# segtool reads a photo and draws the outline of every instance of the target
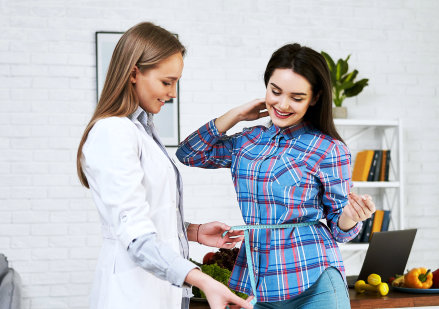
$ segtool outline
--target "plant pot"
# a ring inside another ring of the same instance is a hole
[[[342,106],[343,107],[339,107],[335,106],[333,108],[333,117],[336,118],[343,118],[343,119],[347,118],[347,108]]]

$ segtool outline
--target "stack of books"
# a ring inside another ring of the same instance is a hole
[[[352,176],[352,181],[389,181],[390,152],[390,150],[364,150],[357,153]]]
[[[389,227],[390,220],[390,216],[391,210],[376,210],[376,212],[369,218],[364,221],[362,228],[356,238],[354,238],[350,243],[368,243],[374,232],[387,231]]]

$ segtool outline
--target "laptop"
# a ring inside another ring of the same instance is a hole
[[[406,266],[415,237],[417,229],[407,229],[405,230],[399,230],[380,232],[376,232],[372,235],[360,273],[358,276],[347,276],[348,287],[354,287],[355,282],[358,280],[363,280],[367,283],[367,278],[370,274],[375,273],[381,276],[383,282],[387,282],[390,277],[395,276],[395,274],[404,274]]]

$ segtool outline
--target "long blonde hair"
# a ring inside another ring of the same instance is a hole
[[[82,149],[90,131],[98,120],[112,116],[123,117],[131,115],[138,108],[139,103],[132,84],[130,81],[130,75],[136,65],[142,73],[149,69],[154,68],[160,61],[165,59],[176,53],[180,52],[184,56],[186,51],[184,46],[180,42],[175,35],[160,27],[149,22],[144,22],[134,26],[124,33],[118,42],[112,55],[103,89],[98,104],[92,117],[85,129],[77,151],[77,173],[80,181],[85,187],[89,188],[89,184],[83,171],[81,161]]]

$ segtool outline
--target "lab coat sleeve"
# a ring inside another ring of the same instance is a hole
[[[135,126],[128,118],[110,117],[98,121],[89,133],[87,141],[84,145],[82,162],[84,171],[90,186],[99,197],[110,215],[109,220],[118,238],[127,249],[131,241],[142,235],[157,232],[155,227],[149,216],[150,206],[146,198],[146,191],[142,181],[144,174],[140,160],[140,144]]]
[[[172,250],[167,246],[163,242],[159,241],[156,234],[148,234],[140,237],[131,243],[128,249],[128,252],[131,258],[135,263],[154,275],[159,278],[168,281],[175,286],[182,287],[185,279],[187,275],[192,269],[197,268],[194,264],[184,258],[176,252]]]

